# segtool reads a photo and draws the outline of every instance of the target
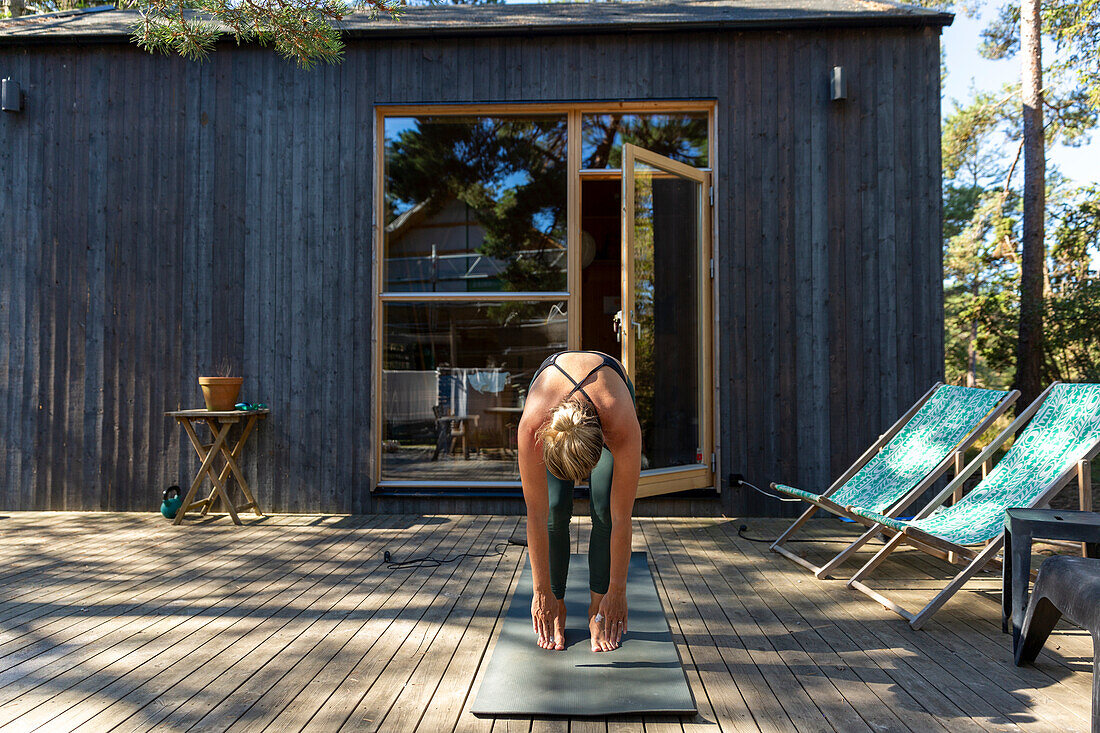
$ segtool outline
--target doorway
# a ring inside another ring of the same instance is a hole
[[[714,485],[710,359],[710,298],[709,173],[627,143],[624,147],[622,173],[614,178],[581,179],[581,284],[580,348],[619,355],[636,386],[639,421],[642,428],[642,474],[638,496],[648,496]]]

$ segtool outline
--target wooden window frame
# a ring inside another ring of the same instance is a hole
[[[640,163],[658,172],[662,172],[699,185],[699,210],[704,213],[698,222],[701,245],[695,274],[700,285],[696,339],[701,351],[698,378],[697,413],[702,421],[700,441],[703,462],[688,466],[661,468],[642,472],[637,495],[641,497],[667,494],[663,487],[674,485],[680,490],[703,488],[714,483],[715,467],[711,463],[709,454],[716,455],[713,425],[714,402],[711,346],[711,336],[714,329],[711,313],[711,300],[706,296],[714,285],[704,290],[702,284],[710,282],[710,261],[714,254],[714,241],[711,235],[713,207],[707,200],[712,180],[711,170],[697,168],[668,158],[633,144],[624,144],[622,178],[623,183],[622,250],[622,273],[621,288],[624,325],[634,311],[635,283],[635,218],[632,214],[635,208],[635,164]],[[627,324],[622,359],[628,373],[637,382],[634,330]]]
[[[689,99],[685,100],[633,100],[572,102],[411,104],[382,104],[374,106],[373,137],[372,278],[371,381],[369,438],[371,462],[368,472],[371,493],[380,488],[521,488],[520,481],[476,481],[382,480],[382,383],[383,304],[406,302],[566,301],[568,314],[567,343],[571,350],[580,345],[580,314],[581,216],[580,184],[582,179],[621,178],[622,169],[581,170],[581,121],[584,114],[603,113],[706,112],[708,116],[708,168],[710,190],[715,193],[717,177],[714,173],[718,150],[717,101],[713,99]],[[383,290],[384,222],[384,124],[387,117],[444,116],[515,116],[563,114],[567,122],[567,291],[534,293],[492,292],[420,293],[391,293]],[[718,435],[720,416],[716,408],[718,379],[711,373],[709,380],[711,399],[709,435]],[[715,207],[711,207],[709,223],[711,256],[717,261]],[[710,280],[710,312],[716,319],[719,278]],[[716,477],[719,457],[717,445],[712,441],[711,474]],[[717,325],[712,320],[710,354],[716,354]],[[708,356],[713,371],[717,362]],[[714,480],[714,489],[720,488],[720,481]]]

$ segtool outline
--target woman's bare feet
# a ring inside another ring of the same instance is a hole
[[[592,601],[588,610],[588,614],[591,642],[591,648],[593,652],[611,651],[618,648],[619,644],[608,638],[604,630],[604,621],[601,617],[597,622],[597,618],[601,597],[592,592]]]

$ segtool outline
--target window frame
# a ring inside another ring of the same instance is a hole
[[[425,487],[487,489],[521,488],[520,481],[422,480],[382,479],[382,407],[380,398],[382,387],[382,346],[384,342],[383,305],[390,302],[449,302],[564,301],[567,305],[567,341],[569,349],[577,349],[580,343],[580,310],[581,220],[580,186],[582,179],[622,179],[622,169],[582,169],[582,115],[587,114],[636,114],[670,112],[707,112],[708,119],[707,171],[712,173],[717,156],[717,100],[696,98],[680,100],[647,100],[602,102],[407,104],[380,104],[374,106],[373,135],[372,279],[371,330],[371,418],[368,434],[371,443],[369,475],[371,494],[378,489],[416,489]],[[566,291],[528,292],[388,292],[384,290],[385,182],[385,121],[387,117],[448,116],[524,116],[562,114],[567,120],[567,231],[566,236],[567,268]],[[712,313],[717,313],[718,282],[711,281]],[[718,414],[712,409],[712,435],[718,435]],[[713,244],[717,222],[712,220],[710,229]],[[711,174],[711,186],[715,186],[715,177]]]

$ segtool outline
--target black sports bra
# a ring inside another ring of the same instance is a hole
[[[633,390],[628,379],[617,361],[603,352],[595,351],[582,351],[575,350],[558,352],[549,356],[540,366],[532,379],[532,385],[544,370],[553,364],[574,386],[567,394],[565,400],[579,390],[591,404],[595,404],[581,385],[602,368],[606,366],[612,368],[623,380],[633,395]],[[566,353],[593,353],[601,356],[602,362],[593,368],[580,380],[575,380],[566,370],[556,363],[557,357]]]

